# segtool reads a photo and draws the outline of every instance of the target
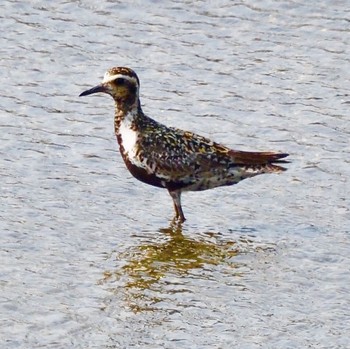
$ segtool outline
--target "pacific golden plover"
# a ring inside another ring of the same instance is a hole
[[[158,187],[167,189],[174,203],[175,217],[181,222],[186,221],[181,204],[181,194],[185,191],[200,191],[222,186],[234,185],[244,179],[265,173],[278,173],[287,169],[275,164],[289,162],[282,159],[289,155],[285,153],[237,151],[190,132],[166,126],[145,115],[142,110],[139,98],[140,81],[135,72],[129,68],[123,67],[114,67],[107,71],[101,84],[81,93],[80,97],[100,92],[106,93],[112,96],[115,102],[115,110],[114,127],[123,160],[131,174],[140,181]]]

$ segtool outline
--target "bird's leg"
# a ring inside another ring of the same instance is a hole
[[[181,191],[177,190],[172,191],[168,190],[171,197],[172,197],[174,205],[175,213],[175,218],[179,219],[180,222],[184,222],[186,219],[183,212],[181,205]]]

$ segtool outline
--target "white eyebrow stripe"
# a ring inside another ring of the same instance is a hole
[[[112,81],[118,78],[122,78],[133,82],[137,84],[137,82],[135,78],[134,77],[130,77],[126,75],[120,74],[110,75],[107,73],[106,73],[103,79],[102,83],[107,83]]]

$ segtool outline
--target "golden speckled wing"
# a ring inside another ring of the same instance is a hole
[[[205,178],[215,181],[215,185],[225,185],[225,178],[227,178],[227,184],[265,172],[279,172],[285,169],[272,163],[285,161],[279,159],[288,155],[269,152],[252,152],[236,151],[214,142],[204,137],[185,131],[174,128],[170,128],[158,123],[155,129],[152,119],[148,119],[149,124],[144,124],[140,141],[139,156],[146,165],[150,172],[166,180],[175,182],[178,181],[189,184],[194,183],[201,178]]]
[[[143,131],[140,141],[140,151],[139,155],[144,158],[148,167],[152,168],[156,174],[173,181],[179,180],[191,182],[199,176],[214,176],[223,171],[227,172],[229,168],[235,166],[233,159],[229,154],[230,149],[217,144],[205,138],[189,132],[163,126],[156,129],[150,128],[145,132]]]

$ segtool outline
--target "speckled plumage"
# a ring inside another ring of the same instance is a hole
[[[277,173],[286,169],[274,163],[282,163],[287,161],[281,160],[289,154],[268,152],[250,152],[236,151],[203,137],[190,132],[166,126],[150,118],[143,113],[139,99],[139,79],[133,70],[123,67],[116,67],[107,71],[101,84],[93,88],[83,92],[80,96],[101,92],[107,93],[113,97],[116,105],[114,126],[121,154],[127,167],[134,177],[143,182],[162,188],[166,188],[173,199],[176,217],[181,221],[185,220],[181,205],[181,192],[186,191],[199,191],[227,185],[233,185],[244,179],[263,173]]]

